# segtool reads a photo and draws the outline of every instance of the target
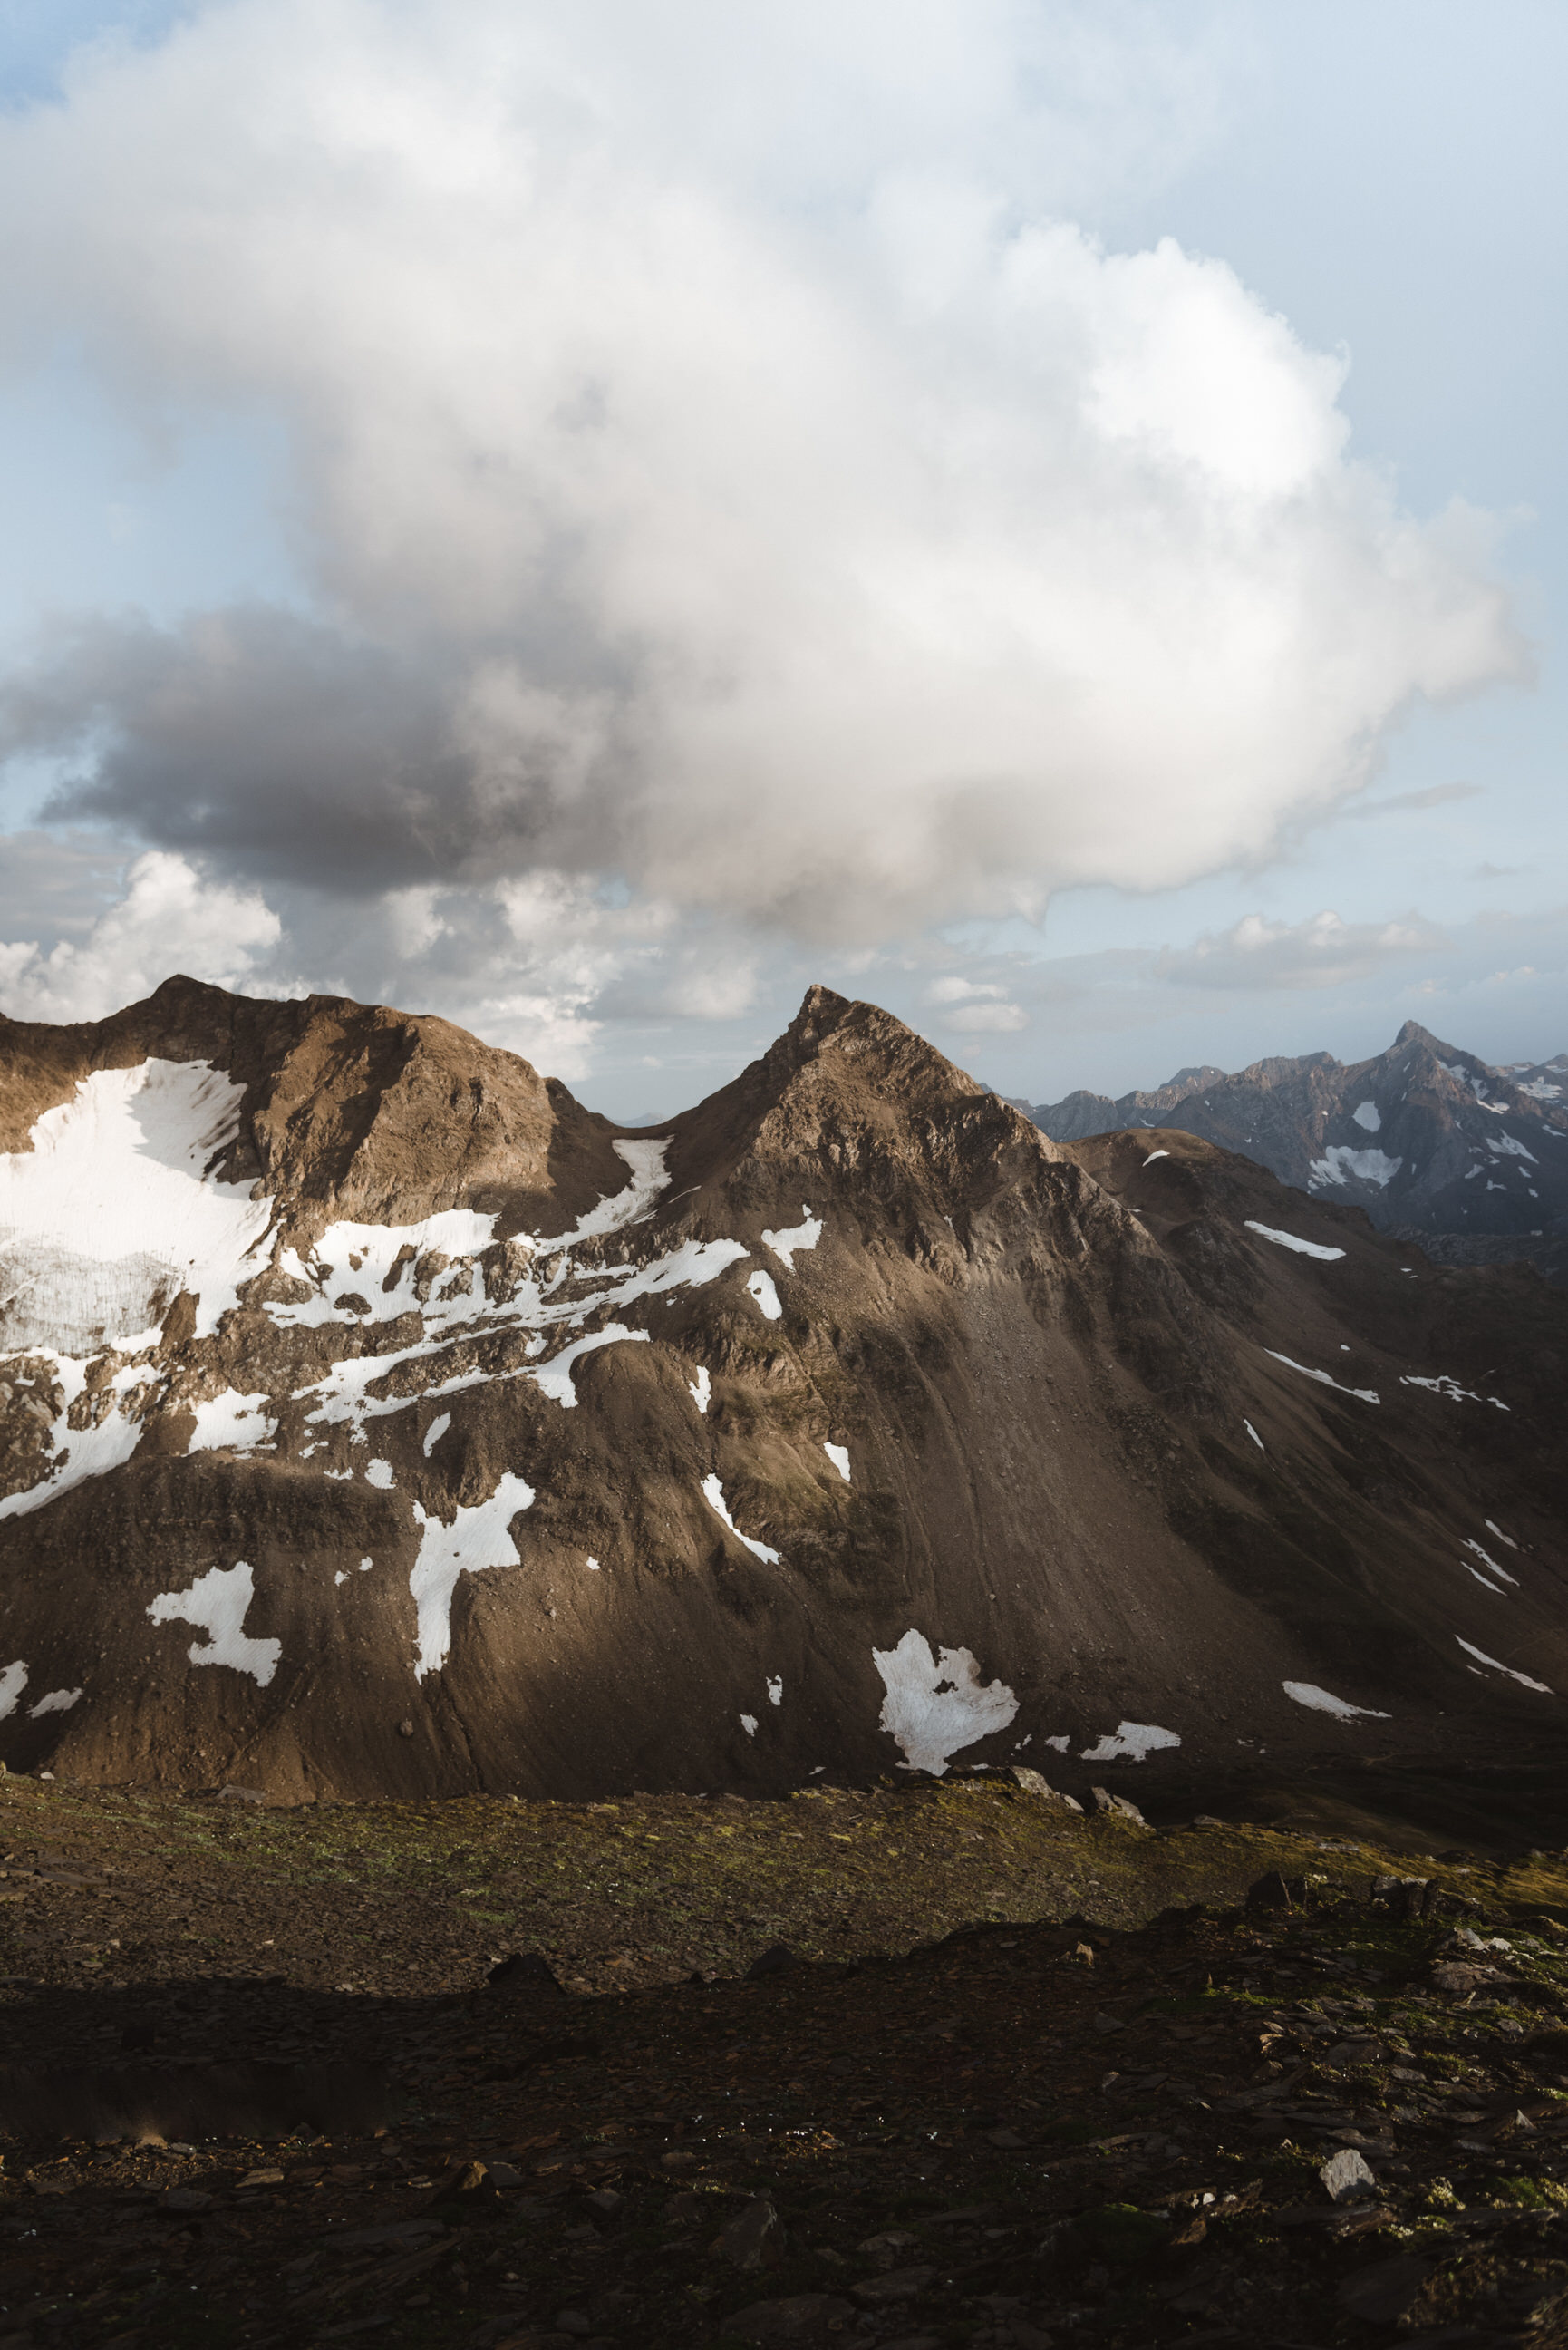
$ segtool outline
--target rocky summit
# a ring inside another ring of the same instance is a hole
[[[784,1036],[718,1095],[651,1133],[618,1130],[525,1064],[439,1021],[329,998],[264,1003],[175,979],[141,1005],[88,1026],[0,1024],[0,1762],[80,1783],[251,1790],[275,1799],[747,1791],[996,1765],[1033,1767],[1076,1801],[1197,1782],[1245,1758],[1451,1757],[1495,1764],[1558,1751],[1568,1685],[1561,1398],[1568,1300],[1523,1267],[1442,1268],[1328,1190],[1308,1197],[1242,1156],[1171,1127],[1060,1146],[885,1013],[814,988]]]

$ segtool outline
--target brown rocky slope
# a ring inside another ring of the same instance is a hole
[[[814,988],[787,1035],[731,1086],[654,1137],[619,1133],[520,1061],[432,1020],[327,999],[257,1003],[181,979],[102,1024],[0,1027],[0,1761],[100,1781],[263,1787],[276,1796],[745,1788],[1022,1760],[1080,1792],[1235,1763],[1239,1753],[1538,1753],[1561,1737],[1568,1680],[1561,1403],[1566,1300],[1521,1270],[1450,1271],[1193,1136],[1146,1131],[1063,1149],[887,1014]]]

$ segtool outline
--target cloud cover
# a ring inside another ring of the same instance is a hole
[[[1225,265],[1177,248],[1108,253],[1066,216],[1096,171],[1130,170],[1203,111],[1201,74],[1145,14],[940,0],[733,12],[683,0],[657,14],[606,0],[565,12],[528,0],[237,0],[202,9],[154,51],[98,50],[77,62],[61,102],[0,124],[0,205],[30,226],[0,253],[0,357],[28,366],[65,338],[150,420],[214,404],[281,421],[305,607],[197,612],[178,633],[102,614],[57,621],[0,697],[0,747],[71,763],[56,812],[103,818],[237,885],[373,896],[380,933],[466,889],[522,951],[521,997],[535,935],[561,941],[545,993],[571,1020],[689,914],[843,947],[970,914],[1037,913],[1053,889],[1089,881],[1154,889],[1266,851],[1281,827],[1356,787],[1410,697],[1459,695],[1522,666],[1480,517],[1403,515],[1385,477],[1347,455],[1342,360],[1309,350]],[[1107,60],[1131,19],[1147,89],[1106,99]],[[1012,1024],[1003,999],[974,997],[958,1025]],[[635,910],[612,923],[595,884],[624,876]]]

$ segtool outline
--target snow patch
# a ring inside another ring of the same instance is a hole
[[[565,1408],[575,1408],[577,1400],[571,1374],[572,1365],[580,1357],[605,1346],[620,1342],[649,1342],[649,1332],[634,1330],[619,1323],[611,1323],[603,1329],[576,1339],[533,1374],[541,1391]]]
[[[588,1570],[597,1572],[601,1571],[601,1563],[597,1558],[592,1555],[588,1555],[586,1563]]]
[[[852,1482],[850,1456],[847,1448],[826,1441],[823,1446],[824,1451],[845,1482]]]
[[[16,1660],[0,1671],[0,1721],[6,1719],[14,1712],[28,1680],[28,1670],[24,1661]]]
[[[813,1216],[809,1206],[803,1205],[803,1222],[795,1227],[780,1231],[763,1230],[762,1240],[781,1260],[788,1271],[794,1271],[794,1255],[796,1250],[815,1251],[823,1231],[822,1220]]]
[[[130,1067],[95,1071],[77,1084],[71,1099],[42,1114],[29,1131],[30,1150],[0,1156],[0,1351],[46,1348],[82,1356],[107,1347],[152,1344],[171,1305],[183,1290],[197,1297],[196,1336],[208,1336],[236,1301],[238,1286],[263,1268],[251,1257],[269,1228],[272,1202],[250,1198],[251,1185],[219,1182],[204,1172],[236,1135],[243,1087],[208,1064],[151,1058]]]
[[[768,1676],[767,1680],[767,1691],[770,1703],[776,1707],[782,1707],[784,1685],[782,1676]]]
[[[1162,1728],[1124,1720],[1115,1732],[1103,1734],[1094,1747],[1084,1750],[1080,1759],[1093,1762],[1103,1762],[1124,1759],[1140,1762],[1152,1752],[1179,1746],[1182,1742],[1179,1735]]]
[[[1262,1440],[1249,1420],[1243,1419],[1243,1426],[1248,1435],[1260,1451],[1266,1451],[1266,1448],[1263,1444]]]
[[[1342,1185],[1351,1179],[1373,1184],[1380,1189],[1386,1186],[1404,1163],[1401,1158],[1390,1158],[1378,1149],[1357,1149],[1347,1146],[1330,1146],[1322,1158],[1310,1163],[1310,1177],[1319,1183]]]
[[[378,1457],[370,1461],[365,1472],[368,1483],[379,1490],[389,1490],[393,1484],[393,1472],[390,1461]]]
[[[0,1499],[0,1519],[32,1512],[88,1479],[102,1474],[128,1461],[136,1451],[142,1431],[139,1421],[127,1418],[119,1407],[127,1388],[145,1381],[145,1368],[133,1364],[122,1367],[107,1384],[113,1399],[96,1424],[81,1430],[69,1428],[68,1416],[71,1407],[85,1390],[88,1361],[57,1356],[52,1357],[55,1378],[62,1391],[61,1407],[51,1430],[53,1465],[49,1474],[36,1485]]]
[[[611,1146],[631,1172],[631,1181],[621,1192],[603,1198],[596,1208],[584,1215],[571,1232],[540,1245],[541,1254],[553,1254],[587,1239],[604,1236],[645,1219],[656,1199],[671,1180],[664,1166],[664,1158],[672,1137],[658,1139],[616,1139]]]
[[[782,1316],[782,1308],[774,1282],[769,1274],[759,1269],[749,1277],[745,1287],[766,1319],[776,1320]]]
[[[981,1685],[976,1658],[966,1648],[943,1648],[939,1652],[913,1627],[888,1652],[873,1649],[871,1657],[887,1690],[878,1726],[893,1737],[907,1759],[907,1767],[944,1776],[952,1752],[1005,1728],[1018,1714],[1018,1699],[1000,1679]]]
[[[705,1415],[708,1409],[711,1393],[711,1376],[707,1366],[699,1366],[695,1379],[687,1385],[699,1413]]]
[[[754,1738],[758,1726],[758,1718],[742,1712],[738,1718],[748,1737]]]
[[[1047,1737],[1042,1741],[1044,1745],[1062,1754],[1067,1754],[1070,1745],[1070,1737],[1065,1734]]]
[[[1455,1401],[1467,1400],[1489,1403],[1501,1411],[1508,1412],[1510,1408],[1496,1397],[1484,1397],[1475,1391],[1465,1389],[1449,1375],[1432,1376],[1401,1375],[1400,1384],[1438,1394]]]
[[[246,1636],[242,1627],[254,1595],[254,1574],[250,1564],[242,1561],[228,1569],[214,1567],[184,1592],[158,1595],[148,1607],[147,1615],[155,1625],[180,1620],[207,1632],[208,1646],[191,1645],[187,1655],[192,1665],[220,1665],[251,1675],[262,1688],[270,1684],[281,1657],[281,1640]]]
[[[1376,1391],[1348,1388],[1344,1387],[1324,1371],[1303,1366],[1276,1350],[1264,1349],[1270,1356],[1310,1379],[1357,1399],[1376,1405],[1381,1402]]]
[[[1345,1249],[1314,1243],[1283,1231],[1270,1227],[1248,1218],[1245,1227],[1273,1243],[1310,1257],[1324,1261],[1341,1260],[1345,1254]]]
[[[1371,1719],[1386,1720],[1392,1718],[1386,1712],[1356,1706],[1337,1697],[1315,1685],[1286,1679],[1282,1685],[1284,1693],[1297,1704],[1308,1710],[1323,1712],[1341,1720]]]
[[[195,1428],[187,1448],[189,1455],[209,1450],[249,1451],[275,1438],[278,1423],[265,1409],[267,1399],[264,1392],[246,1394],[226,1388],[221,1394],[194,1405]]]
[[[1547,1685],[1493,1659],[1459,1636],[1455,1636],[1459,1645],[1481,1665],[1504,1674],[1527,1689],[1541,1694],[1554,1694]]]
[[[35,1720],[51,1713],[68,1711],[78,1702],[84,1693],[81,1687],[73,1690],[60,1689],[48,1692],[29,1709],[29,1718]]]
[[[1352,1114],[1355,1122],[1366,1131],[1376,1134],[1381,1130],[1381,1117],[1376,1102],[1369,1097],[1357,1106]]]
[[[1518,1579],[1491,1557],[1479,1543],[1469,1538],[1466,1538],[1462,1546],[1480,1559],[1490,1573],[1506,1583],[1518,1587]]]
[[[429,1459],[434,1448],[452,1424],[451,1413],[441,1413],[431,1422],[423,1439],[422,1450],[424,1457]]]
[[[1516,1541],[1505,1534],[1496,1523],[1489,1519],[1483,1522],[1487,1530],[1507,1546],[1517,1551],[1519,1546]]]
[[[1539,1164],[1534,1156],[1521,1142],[1505,1133],[1501,1133],[1494,1137],[1487,1138],[1490,1148],[1496,1152],[1517,1157],[1534,1164]]]
[[[701,1489],[709,1504],[740,1543],[765,1564],[775,1565],[782,1564],[780,1554],[764,1544],[744,1536],[735,1525],[727,1504],[720,1480],[715,1472],[703,1478]]]
[[[1160,1148],[1149,1153],[1141,1164],[1146,1168],[1158,1159],[1168,1158],[1170,1154],[1168,1149]]]
[[[430,1516],[417,1502],[413,1515],[422,1529],[420,1551],[410,1577],[410,1591],[415,1602],[418,1650],[415,1672],[417,1680],[443,1667],[451,1648],[451,1603],[460,1575],[523,1563],[509,1530],[512,1519],[533,1505],[536,1494],[523,1478],[506,1471],[490,1498],[470,1508],[459,1507],[451,1525]]]

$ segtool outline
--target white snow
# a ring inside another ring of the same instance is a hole
[[[1485,1588],[1496,1596],[1506,1596],[1500,1586],[1494,1583],[1478,1569],[1462,1561],[1461,1565]]]
[[[597,1558],[590,1555],[587,1558],[587,1566],[591,1571],[601,1571],[601,1563]]]
[[[1182,1742],[1179,1735],[1155,1725],[1142,1724],[1124,1720],[1115,1732],[1102,1734],[1096,1745],[1083,1751],[1080,1759],[1093,1762],[1103,1762],[1123,1759],[1142,1762],[1152,1752],[1179,1746]]]
[[[758,1726],[758,1718],[751,1715],[742,1713],[738,1717],[747,1735],[754,1738]]]
[[[1347,1146],[1330,1146],[1322,1158],[1311,1162],[1310,1174],[1316,1182],[1343,1185],[1351,1178],[1385,1188],[1404,1163],[1402,1158],[1390,1159],[1378,1149],[1355,1149]]]
[[[664,1157],[672,1137],[659,1139],[616,1139],[612,1146],[631,1170],[631,1183],[618,1193],[603,1198],[597,1208],[583,1216],[572,1232],[540,1244],[542,1253],[554,1253],[589,1238],[603,1236],[645,1219],[658,1195],[667,1188],[670,1179],[664,1167]]]
[[[534,1504],[535,1492],[523,1478],[505,1471],[490,1499],[469,1508],[459,1507],[451,1525],[429,1515],[416,1502],[413,1514],[422,1529],[420,1551],[410,1577],[410,1591],[415,1602],[418,1647],[416,1679],[442,1668],[451,1648],[451,1603],[460,1575],[522,1563],[509,1528],[513,1518]]]
[[[765,1244],[781,1259],[787,1270],[794,1272],[794,1254],[796,1250],[811,1251],[816,1247],[823,1230],[822,1220],[814,1217],[808,1205],[803,1205],[803,1222],[798,1226],[777,1232],[764,1229],[762,1237]]]
[[[1070,1745],[1070,1737],[1065,1734],[1055,1736],[1046,1737],[1042,1741],[1044,1745],[1062,1754],[1067,1754]]]
[[[6,1719],[14,1712],[28,1680],[28,1670],[24,1661],[18,1659],[0,1671],[0,1721]]]
[[[271,1201],[250,1198],[251,1185],[220,1183],[203,1171],[234,1137],[243,1087],[205,1063],[150,1059],[130,1067],[95,1071],[77,1084],[72,1099],[44,1113],[30,1129],[31,1150],[0,1156],[0,1350],[56,1349],[70,1356],[153,1342],[169,1308],[182,1290],[198,1297],[196,1336],[209,1336],[236,1299],[237,1287],[263,1268],[252,1255],[270,1226]]]
[[[262,1688],[270,1684],[281,1656],[281,1640],[246,1636],[242,1627],[254,1595],[253,1568],[243,1560],[228,1569],[213,1567],[183,1593],[165,1593],[155,1597],[146,1611],[153,1624],[180,1620],[208,1632],[209,1645],[192,1644],[187,1653],[192,1665],[221,1665],[251,1675]]]
[[[765,1564],[777,1565],[782,1563],[780,1554],[764,1544],[744,1536],[735,1525],[727,1504],[720,1480],[716,1473],[711,1473],[702,1480],[701,1491],[711,1506],[739,1542]]]
[[[371,1486],[379,1490],[390,1490],[394,1482],[391,1463],[385,1459],[378,1458],[370,1461],[365,1472],[367,1481]]]
[[[1502,1581],[1517,1587],[1519,1579],[1494,1560],[1480,1544],[1471,1538],[1466,1538],[1462,1546],[1480,1559],[1488,1570]]]
[[[1520,1084],[1519,1090],[1527,1096],[1541,1101],[1554,1100],[1560,1097],[1562,1087],[1542,1077]]]
[[[1527,1160],[1532,1164],[1539,1164],[1533,1154],[1520,1141],[1505,1133],[1501,1133],[1496,1136],[1488,1138],[1490,1147],[1496,1152],[1517,1157]]]
[[[533,1373],[540,1390],[565,1408],[575,1408],[577,1400],[570,1369],[582,1356],[618,1342],[649,1342],[649,1332],[634,1330],[619,1323],[610,1323],[601,1330],[577,1338]]]
[[[54,1375],[62,1390],[62,1406],[50,1431],[54,1463],[49,1475],[39,1483],[0,1499],[0,1519],[30,1513],[89,1478],[102,1474],[130,1459],[142,1434],[139,1420],[126,1418],[118,1406],[127,1388],[144,1380],[145,1371],[136,1365],[125,1365],[107,1384],[116,1400],[95,1425],[82,1430],[69,1428],[67,1415],[72,1405],[85,1389],[88,1362],[57,1355],[53,1358]]]
[[[981,1685],[976,1658],[966,1648],[941,1648],[937,1654],[919,1630],[912,1628],[889,1651],[872,1650],[873,1661],[887,1690],[878,1723],[899,1745],[909,1768],[944,1776],[953,1752],[1005,1728],[1018,1714],[1018,1699],[1000,1679]]]
[[[1379,1110],[1375,1101],[1369,1097],[1358,1105],[1353,1112],[1354,1121],[1366,1131],[1375,1134],[1380,1131],[1381,1120]]]
[[[431,1423],[424,1436],[422,1449],[424,1457],[429,1459],[434,1448],[452,1424],[451,1413],[441,1413]]]
[[[1538,1693],[1554,1694],[1547,1685],[1491,1658],[1456,1634],[1459,1646],[1480,1664],[1508,1676],[1522,1686]]]
[[[1435,1393],[1455,1401],[1467,1400],[1490,1403],[1497,1409],[1507,1413],[1511,1408],[1494,1397],[1484,1397],[1475,1391],[1465,1389],[1449,1375],[1425,1376],[1401,1375],[1400,1384]]]
[[[360,1559],[358,1563],[358,1571],[362,1573],[371,1571],[373,1565],[373,1559],[368,1556]]]
[[[1369,1719],[1387,1720],[1391,1718],[1386,1711],[1356,1706],[1332,1694],[1315,1685],[1286,1679],[1282,1685],[1284,1693],[1297,1704],[1308,1710],[1324,1712],[1341,1720]]]
[[[1254,1220],[1247,1219],[1246,1228],[1275,1244],[1313,1258],[1326,1261],[1341,1260],[1345,1254],[1345,1249],[1314,1243],[1279,1229],[1269,1227]]]
[[[1270,1356],[1310,1379],[1328,1387],[1341,1393],[1375,1405],[1381,1401],[1376,1391],[1345,1388],[1326,1372],[1303,1366],[1276,1350],[1264,1349]]]
[[[1260,1451],[1267,1451],[1262,1440],[1249,1420],[1243,1419],[1243,1426],[1249,1436]]]
[[[850,1456],[846,1447],[825,1441],[823,1447],[825,1452],[843,1481],[847,1483],[852,1482]]]
[[[349,1579],[348,1570],[337,1570],[334,1575],[335,1586],[340,1586]]]
[[[1171,1156],[1168,1149],[1160,1148],[1149,1153],[1142,1163],[1145,1168],[1158,1160]]]
[[[29,1709],[29,1718],[35,1720],[50,1713],[68,1711],[78,1702],[84,1690],[79,1687],[73,1690],[60,1689],[48,1692]]]
[[[768,1676],[767,1680],[767,1688],[769,1701],[775,1707],[782,1706],[784,1685],[782,1676]]]
[[[265,1411],[265,1393],[242,1393],[231,1388],[194,1406],[195,1428],[187,1449],[190,1454],[210,1450],[249,1451],[272,1440],[277,1433],[277,1421]]]
[[[1483,1522],[1487,1530],[1508,1547],[1517,1550],[1519,1546],[1516,1541],[1506,1534],[1496,1523],[1488,1519]]]
[[[750,1276],[746,1284],[747,1289],[766,1319],[773,1320],[780,1318],[783,1311],[771,1275],[759,1269]]]
[[[705,1415],[708,1409],[711,1393],[711,1375],[706,1365],[698,1367],[696,1378],[687,1385],[699,1412]]]

